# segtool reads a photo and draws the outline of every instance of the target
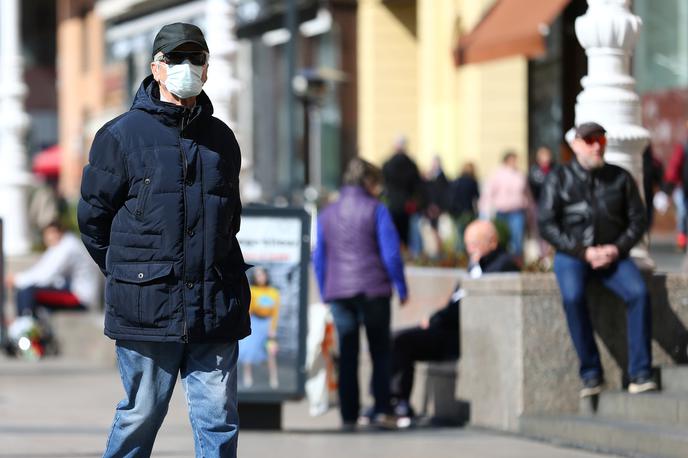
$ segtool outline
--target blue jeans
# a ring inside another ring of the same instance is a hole
[[[179,372],[186,394],[190,421],[193,431],[196,457],[236,457],[238,434],[237,387],[237,366],[238,343],[191,343],[120,341],[116,343],[117,361],[126,396],[118,405],[104,456],[120,458],[149,457],[158,431],[168,410],[168,406]]]
[[[389,297],[367,299],[363,295],[352,298],[331,302],[331,309],[338,335],[340,356],[339,369],[339,394],[341,418],[346,423],[355,422],[358,417],[360,406],[358,377],[359,331],[361,324],[365,326],[370,353],[373,364],[372,379],[371,385],[375,401],[374,414],[390,413],[390,381],[391,359],[390,324],[391,309]]]
[[[686,217],[686,203],[685,198],[682,187],[678,185],[674,190],[672,194],[673,201],[675,205],[676,211],[677,229],[679,233],[685,234],[687,230]]]
[[[627,304],[627,332],[629,351],[629,363],[628,372],[631,378],[651,375],[651,314],[649,294],[644,280],[634,263],[628,258],[622,259],[605,269],[593,270],[588,263],[578,258],[557,252],[554,259],[554,271],[558,280],[570,333],[580,361],[580,377],[584,380],[595,377],[601,377],[603,372],[586,302],[586,285],[591,277],[595,277]]]
[[[509,251],[515,256],[521,257],[523,253],[523,241],[525,233],[526,216],[524,210],[515,210],[517,211],[503,212],[497,212],[496,219],[503,221],[508,225],[510,235],[509,244]]]

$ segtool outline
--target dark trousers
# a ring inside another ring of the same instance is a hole
[[[390,211],[391,216],[395,227],[396,228],[401,242],[407,247],[409,243],[410,223],[410,216],[406,212],[402,210],[403,211]]]
[[[350,299],[337,300],[331,303],[331,308],[338,335],[340,356],[339,367],[339,394],[341,417],[344,422],[354,422],[358,418],[360,406],[360,398],[358,378],[359,328],[364,324],[373,366],[371,385],[375,401],[374,413],[390,413],[390,315],[391,311],[390,298],[367,298],[358,296]]]
[[[34,315],[39,306],[51,310],[84,310],[85,308],[73,294],[67,288],[61,289],[31,286],[31,287],[17,289],[16,294],[16,298],[17,316],[28,315]]]
[[[560,289],[570,333],[580,361],[580,376],[583,380],[595,377],[601,377],[603,372],[586,301],[586,286],[590,278],[596,277],[608,288],[627,304],[627,327],[629,354],[629,364],[628,371],[631,378],[651,375],[651,314],[649,294],[644,280],[634,263],[628,258],[622,259],[605,269],[593,270],[588,263],[578,258],[558,252],[554,259],[554,269]]]
[[[412,392],[414,376],[415,361],[438,361],[458,358],[458,336],[451,337],[441,329],[414,327],[399,332],[394,336],[392,348],[392,369],[391,392],[393,397],[399,400],[408,401]],[[456,342],[452,346],[451,338],[456,338]]]

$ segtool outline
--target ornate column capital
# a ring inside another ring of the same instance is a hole
[[[628,8],[629,0],[588,0],[589,7],[586,14],[576,19],[575,28],[577,37],[582,45],[588,52],[595,51],[599,48],[606,49],[608,53],[613,50],[631,55],[636,42],[642,23],[641,18],[631,13]]]

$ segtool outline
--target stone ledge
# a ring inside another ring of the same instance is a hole
[[[554,274],[493,274],[463,282],[467,293],[461,304],[461,339],[462,357],[459,364],[460,379],[457,384],[458,397],[471,403],[471,420],[474,424],[517,432],[520,415],[539,413],[572,413],[578,411],[579,363],[571,342]],[[688,276],[680,274],[655,274],[647,277],[652,300],[653,326],[653,365],[671,365],[688,362]],[[598,284],[591,284],[588,290],[589,307],[609,389],[621,389],[626,379],[627,354],[625,306],[622,301]]]

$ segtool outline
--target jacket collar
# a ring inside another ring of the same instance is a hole
[[[341,188],[340,193],[342,197],[346,196],[347,197],[351,196],[354,197],[371,197],[369,193],[363,188],[360,186],[346,185]]]
[[[590,171],[582,166],[575,156],[571,161],[571,168],[578,178],[583,181],[587,181],[591,175]]]
[[[135,96],[131,109],[137,109],[147,112],[164,124],[179,128],[185,128],[199,118],[212,116],[213,110],[213,105],[203,90],[197,97],[195,106],[191,108],[181,106],[161,101],[160,96],[158,83],[154,80],[153,75],[149,75],[142,82]]]
[[[491,264],[499,257],[504,253],[505,253],[503,249],[499,246],[496,249],[487,254],[480,258],[479,265],[484,272],[490,264]]]

